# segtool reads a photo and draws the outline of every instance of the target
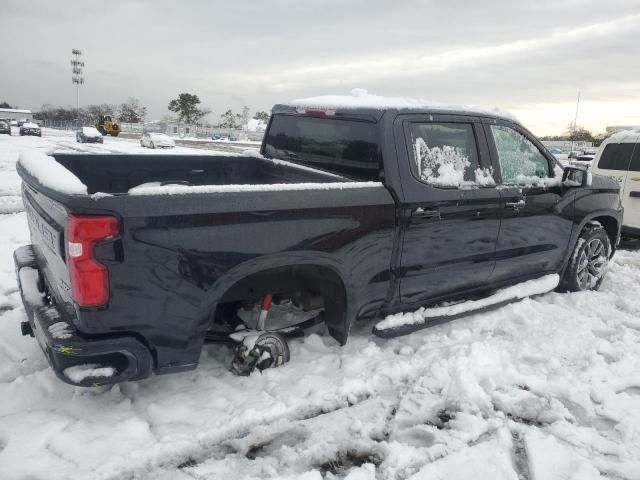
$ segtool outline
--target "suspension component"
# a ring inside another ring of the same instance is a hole
[[[261,308],[258,320],[255,328],[259,331],[264,331],[266,319],[270,310],[273,298],[273,294],[269,293],[264,296],[262,301]]]

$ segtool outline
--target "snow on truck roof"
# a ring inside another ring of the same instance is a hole
[[[481,107],[461,105],[453,105],[429,100],[404,97],[388,97],[372,94],[363,89],[353,89],[350,95],[330,95],[291,100],[287,105],[293,107],[299,108],[328,109],[359,109],[382,110],[392,109],[405,110],[434,110],[465,113],[472,113],[504,118],[519,123],[518,119],[511,113],[494,108],[490,109]]]

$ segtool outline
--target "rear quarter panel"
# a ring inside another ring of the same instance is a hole
[[[388,191],[381,185],[374,188],[365,188],[307,191],[226,194],[216,206],[215,196],[192,196],[191,202],[208,202],[209,208],[193,214],[160,214],[172,198],[155,198],[157,215],[124,215],[122,219],[122,261],[114,257],[113,246],[107,245],[97,253],[109,267],[111,286],[111,300],[107,309],[82,313],[79,321],[81,331],[97,334],[106,331],[134,331],[142,335],[156,352],[160,369],[197,362],[204,335],[217,302],[234,283],[248,275],[278,266],[311,264],[329,267],[342,278],[348,293],[348,318],[354,318],[376,308],[386,296],[389,285],[389,274],[395,219],[395,205]]]

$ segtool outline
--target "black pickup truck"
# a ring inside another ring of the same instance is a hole
[[[67,383],[85,386],[112,383],[196,368],[204,341],[218,342],[250,330],[285,333],[321,321],[331,336],[344,345],[354,320],[379,318],[448,300],[482,296],[503,287],[555,273],[561,277],[559,288],[571,291],[598,288],[618,242],[622,212],[616,182],[576,168],[562,168],[533,135],[509,117],[479,111],[436,108],[382,108],[366,105],[345,107],[312,103],[275,106],[259,154],[235,156],[28,154],[17,165],[33,244],[17,249],[14,259],[28,321],[22,323],[23,334],[36,336],[57,375]],[[280,310],[277,327],[264,318],[273,304]]]

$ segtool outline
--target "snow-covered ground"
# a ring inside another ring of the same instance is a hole
[[[43,139],[0,136],[0,203],[7,213],[0,218],[0,479],[39,478],[246,479],[250,478],[327,479],[537,479],[640,479],[640,251],[618,251],[600,292],[546,295],[391,340],[382,340],[370,335],[372,324],[357,325],[346,347],[339,347],[330,337],[314,334],[291,342],[292,361],[284,367],[238,378],[227,371],[230,352],[224,347],[206,346],[196,371],[98,389],[74,388],[56,379],[34,339],[20,336],[19,323],[25,318],[13,273],[12,249],[29,241],[25,216],[19,200],[19,181],[13,168],[19,151],[26,148],[78,148],[70,136],[52,137],[46,130]],[[132,142],[108,138],[104,146],[82,145],[85,150],[145,151]],[[177,148],[173,153],[192,150]]]

